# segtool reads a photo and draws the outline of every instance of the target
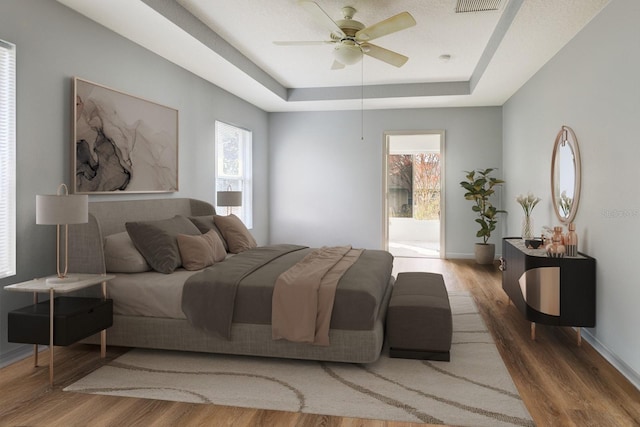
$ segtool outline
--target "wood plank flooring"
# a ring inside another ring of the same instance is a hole
[[[610,365],[586,341],[578,348],[574,329],[538,325],[536,341],[530,340],[530,325],[509,301],[501,288],[501,276],[496,266],[479,266],[471,261],[397,258],[394,263],[394,274],[403,271],[429,271],[442,273],[449,290],[466,290],[471,292],[522,397],[536,424],[540,426],[640,426],[640,392]],[[0,426],[175,426],[186,425],[223,426],[259,426],[394,427],[423,425],[318,415],[128,398],[79,394],[63,392],[63,388],[127,351],[123,348],[109,347],[106,360],[99,359],[99,347],[78,344],[68,347],[56,347],[55,387],[48,386],[48,354],[44,352],[40,355],[41,366],[34,369],[32,359],[28,358],[0,370]]]

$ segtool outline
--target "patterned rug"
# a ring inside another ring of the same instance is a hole
[[[453,315],[453,342],[450,362],[421,361],[389,358],[385,350],[378,362],[362,365],[167,351],[134,349],[68,387],[65,391],[256,408],[374,419],[465,426],[530,426],[534,425],[470,296],[465,293],[449,293]]]

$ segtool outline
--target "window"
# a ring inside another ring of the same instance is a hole
[[[216,164],[216,191],[241,191],[241,206],[231,207],[217,206],[216,200],[216,209],[219,214],[233,213],[239,217],[248,228],[252,228],[252,132],[222,122],[216,121],[215,126]]]
[[[15,275],[16,271],[16,216],[15,212],[16,206],[16,178],[15,155],[16,147],[15,112],[15,45],[0,40],[0,278]]]

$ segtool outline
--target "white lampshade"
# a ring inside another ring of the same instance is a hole
[[[36,224],[49,225],[71,224],[88,223],[88,195],[66,195],[36,195]]]
[[[233,207],[242,206],[242,191],[217,191],[217,206],[224,207]]]
[[[57,195],[36,195],[36,224],[49,225],[56,225],[57,230],[56,235],[56,261],[57,277],[47,278],[47,283],[53,285],[67,282],[74,279],[67,275],[68,257],[68,224],[79,224],[88,222],[88,195],[69,195],[67,186],[64,183],[59,185]],[[61,225],[64,225],[64,266],[62,270],[61,266],[60,259],[61,244],[60,240],[61,234]]]

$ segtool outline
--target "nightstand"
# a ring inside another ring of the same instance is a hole
[[[38,367],[38,344],[49,344],[49,382],[53,386],[54,364],[54,345],[67,345],[99,332],[101,333],[101,358],[106,357],[106,329],[112,325],[112,301],[107,299],[106,281],[113,279],[115,275],[87,274],[70,274],[67,278],[59,279],[55,277],[36,279],[4,287],[8,291],[33,292],[34,304],[10,312],[8,316],[8,342],[34,343],[34,365]],[[64,297],[55,297],[55,293],[64,294],[92,286],[102,284],[102,298]],[[49,300],[38,304],[38,293],[49,293]]]

